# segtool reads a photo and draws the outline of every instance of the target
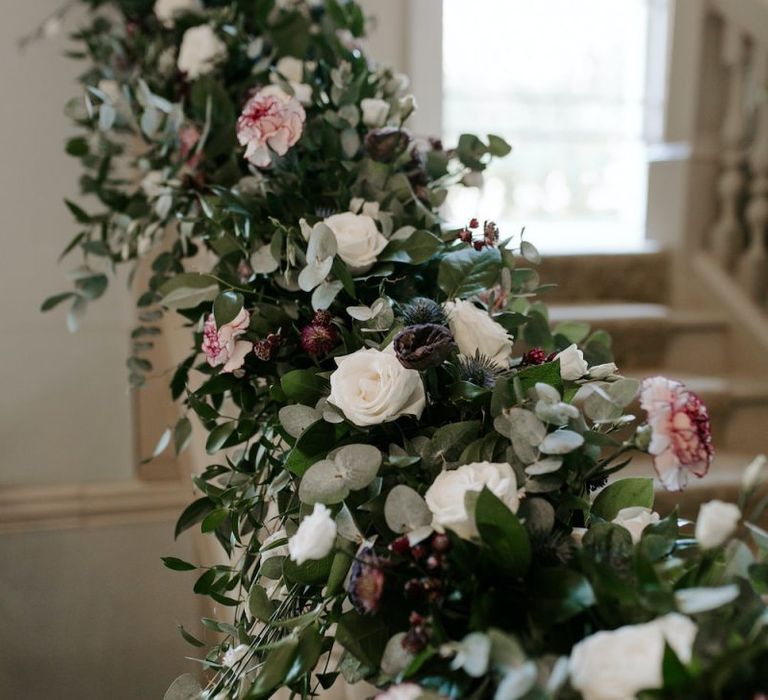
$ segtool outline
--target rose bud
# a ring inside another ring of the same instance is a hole
[[[365,138],[365,146],[369,155],[374,161],[383,162],[389,162],[406,150],[411,140],[411,136],[407,131],[394,127],[383,127],[369,131]]]
[[[408,369],[423,370],[441,365],[456,348],[453,336],[449,329],[442,325],[425,323],[406,327],[395,336],[393,345],[395,354],[402,365]]]
[[[358,554],[352,563],[347,591],[349,599],[359,614],[373,614],[377,612],[384,587],[385,579],[381,561],[371,547],[364,547]]]

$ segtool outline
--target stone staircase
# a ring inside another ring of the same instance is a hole
[[[663,251],[620,255],[557,256],[545,258],[540,271],[542,282],[556,280],[559,286],[545,297],[550,307],[550,319],[553,324],[562,321],[586,321],[595,329],[604,329],[613,336],[615,359],[623,375],[640,378],[660,374],[682,381],[702,397],[709,408],[717,457],[709,475],[701,480],[693,480],[681,501],[681,511],[688,516],[694,516],[700,503],[715,497],[730,500],[737,498],[742,471],[756,454],[768,451],[768,379],[754,376],[735,374],[732,368],[739,365],[728,356],[730,329],[729,319],[719,311],[708,308],[677,308],[670,303],[670,258]],[[635,459],[633,473],[650,474],[650,459]],[[659,492],[659,501],[662,508],[678,501],[678,495],[667,496]]]

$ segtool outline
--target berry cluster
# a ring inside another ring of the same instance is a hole
[[[476,218],[472,218],[467,226],[459,232],[459,239],[466,244],[471,244],[475,250],[479,251],[486,247],[495,247],[499,239],[499,229],[495,222],[487,220],[483,223],[482,238],[475,238],[475,233],[479,227],[479,222]]]
[[[270,361],[276,356],[281,340],[281,335],[279,333],[271,333],[264,339],[258,340],[254,342],[253,352],[257,358],[263,361]]]
[[[337,329],[332,324],[332,315],[327,311],[321,310],[315,312],[312,322],[306,326],[301,330],[300,339],[301,345],[305,352],[313,356],[322,355],[326,354],[338,344],[339,336]]]

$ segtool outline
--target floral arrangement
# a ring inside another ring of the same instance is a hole
[[[212,597],[222,615],[202,622],[213,634],[209,645],[182,629],[185,639],[201,651],[205,683],[184,675],[169,688],[168,698],[266,698],[287,687],[294,697],[320,696],[338,681],[371,683],[379,699],[450,698],[625,700],[629,698],[763,698],[768,685],[767,534],[753,523],[762,514],[763,459],[749,466],[740,503],[708,502],[694,524],[654,510],[654,476],[616,478],[633,452],[648,453],[664,488],[681,491],[690,476],[705,476],[714,457],[706,408],[684,385],[658,376],[641,382],[623,376],[612,362],[607,334],[573,322],[550,325],[537,271],[538,253],[522,236],[505,236],[491,220],[446,231],[437,215],[448,186],[474,180],[491,159],[511,150],[501,137],[463,135],[454,149],[411,135],[405,125],[415,106],[404,77],[370,63],[359,46],[365,20],[358,5],[340,0],[88,0],[90,23],[73,35],[88,66],[82,77],[85,93],[68,107],[81,131],[66,147],[83,165],[82,190],[100,209],[68,202],[82,230],[66,250],[81,249],[85,262],[73,272],[74,290],[46,300],[45,310],[67,301],[73,326],[87,302],[103,294],[112,266],[146,258],[151,274],[138,299],[142,324],[133,332],[132,381],[139,385],[153,368],[144,354],[160,331],[157,320],[170,308],[187,319],[192,350],[172,376],[171,389],[183,415],[157,448],[188,446],[194,418],[206,432],[213,463],[193,479],[200,496],[180,515],[176,535],[196,525],[219,541],[230,563],[210,567],[166,557],[169,569],[198,572],[194,592]]]

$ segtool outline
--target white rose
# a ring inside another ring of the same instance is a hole
[[[479,493],[486,487],[514,512],[518,510],[520,500],[515,473],[509,464],[501,463],[477,462],[461,466],[454,470],[443,471],[436,478],[425,494],[425,500],[433,516],[432,526],[439,531],[450,529],[462,538],[467,539],[479,535],[473,515],[466,510],[466,493],[471,492]]]
[[[574,381],[584,376],[588,370],[588,366],[583,357],[583,352],[574,344],[568,347],[556,355],[556,359],[560,359],[560,369],[562,379],[569,381]]]
[[[343,412],[347,419],[359,426],[375,425],[394,420],[403,415],[421,416],[426,403],[424,388],[418,371],[405,368],[392,352],[369,349],[363,349],[336,359],[338,367],[330,376],[331,391],[328,400]]]
[[[695,623],[683,615],[672,613],[647,623],[622,627],[612,631],[603,631],[589,636],[574,647],[570,659],[571,685],[582,694],[584,700],[632,700],[640,690],[660,688],[663,682],[662,663],[666,640],[684,665],[689,663],[692,655],[692,647],[697,631]]]
[[[618,376],[618,368],[616,364],[611,362],[594,366],[588,369],[590,378],[598,380],[603,380]]]
[[[498,365],[507,367],[512,350],[513,339],[504,328],[494,321],[487,312],[475,306],[472,302],[464,300],[445,302],[444,307],[448,315],[450,328],[461,354],[467,357],[473,357],[478,353],[486,357]]]
[[[381,127],[385,124],[390,108],[389,103],[384,100],[376,98],[366,98],[361,101],[360,105],[362,112],[362,120],[365,125],[371,128]]]
[[[329,509],[324,505],[316,503],[312,514],[304,518],[294,536],[289,539],[288,546],[290,557],[299,566],[309,560],[319,560],[325,558],[332,550],[337,532],[337,527]]]
[[[169,27],[173,26],[177,17],[182,14],[202,11],[203,7],[200,0],[156,0],[154,7],[154,12],[158,19],[164,26]]]
[[[741,518],[741,511],[736,505],[718,500],[713,500],[700,507],[695,530],[695,537],[703,549],[710,549],[718,547],[726,542],[734,533]]]
[[[201,76],[210,72],[214,68],[216,63],[226,56],[227,48],[223,41],[217,36],[213,28],[206,24],[190,28],[184,34],[179,52],[177,63],[179,70],[187,74],[189,80],[194,80]]]
[[[388,240],[379,232],[373,219],[368,215],[346,212],[330,216],[323,221],[334,233],[337,242],[338,254],[349,268],[352,274],[362,274],[371,268],[376,261],[378,256],[388,244]]]
[[[633,543],[638,543],[646,527],[659,522],[660,518],[659,514],[648,508],[642,507],[628,507],[620,510],[611,522],[628,530],[631,536]]]

